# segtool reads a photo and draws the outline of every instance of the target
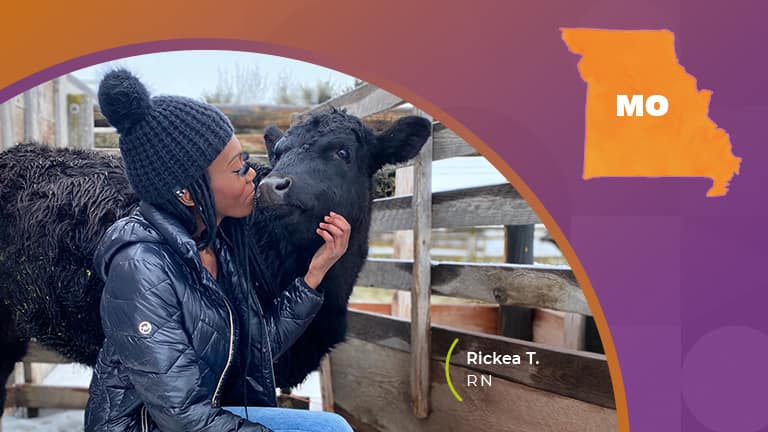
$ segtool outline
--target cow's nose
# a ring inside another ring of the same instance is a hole
[[[282,201],[286,192],[290,189],[292,182],[291,177],[278,177],[268,176],[261,181],[258,187],[258,192],[259,196],[263,197],[270,201],[277,203]]]
[[[282,193],[286,192],[291,186],[292,182],[290,178],[288,177],[284,177],[286,178],[275,178],[273,183],[274,185],[274,189],[279,192]]]

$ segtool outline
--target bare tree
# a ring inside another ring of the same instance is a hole
[[[260,72],[257,65],[243,66],[236,64],[233,69],[218,69],[218,80],[214,92],[204,92],[202,97],[207,103],[226,104],[252,104],[261,102],[265,99],[266,91],[266,81]]]
[[[260,72],[257,65],[247,66],[235,65],[234,69],[218,69],[219,78],[214,91],[210,92],[204,92],[202,96],[206,102],[220,104],[247,104],[262,103],[269,99],[268,90],[268,80]],[[345,91],[330,79],[318,81],[312,84],[301,84],[296,82],[288,70],[283,70],[276,79],[273,88],[273,102],[282,105],[315,105],[329,100]]]
[[[315,105],[331,99],[343,91],[330,79],[318,81],[312,84],[297,84],[293,79],[289,73],[284,72],[280,76],[276,85],[275,103],[279,104],[294,105]]]
[[[277,83],[274,85],[275,90],[274,103],[282,105],[298,105],[297,101],[294,94],[295,83],[291,75],[287,70],[282,70],[277,79]]]

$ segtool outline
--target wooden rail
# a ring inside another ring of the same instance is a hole
[[[6,406],[11,406],[31,408],[66,409],[84,409],[88,399],[88,388],[49,386],[37,384],[28,384],[20,384],[7,388],[7,393]]]
[[[32,341],[29,344],[26,356],[22,360],[24,367],[24,383],[6,386],[7,395],[5,406],[11,406],[27,408],[27,416],[36,417],[38,408],[65,409],[85,409],[88,397],[88,387],[80,387],[53,386],[31,383],[31,363],[67,364],[73,362],[69,359]]]
[[[521,225],[539,223],[539,219],[525,201],[511,185],[504,184],[477,187],[434,193],[432,199],[432,228],[491,225]],[[415,219],[411,194],[397,197],[379,199],[374,202],[371,223],[371,232],[377,232],[413,229]]]
[[[316,112],[326,110],[332,107],[344,109],[350,114],[360,117],[365,117],[391,109],[405,103],[402,99],[372,85],[368,84],[364,84],[347,93],[323,103],[315,106],[297,115],[293,119],[292,124],[296,124]]]
[[[441,123],[438,122],[433,125],[433,159],[434,161],[456,157],[467,156],[478,156],[478,152],[460,137]]]
[[[479,264],[448,262],[431,262],[432,294],[478,300],[501,305],[521,305],[591,315],[588,304],[570,269],[558,266],[507,264]],[[382,259],[369,259],[358,277],[356,285],[410,291],[412,283],[411,278],[413,263],[408,260]]]

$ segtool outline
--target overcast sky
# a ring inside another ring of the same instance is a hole
[[[279,81],[286,78],[297,84],[313,84],[319,81],[330,80],[340,89],[353,86],[354,78],[339,72],[304,62],[270,55],[230,51],[209,51],[182,51],[140,55],[97,65],[74,72],[75,76],[95,88],[103,75],[108,71],[117,67],[125,67],[138,75],[149,89],[151,94],[169,94],[200,98],[204,92],[213,92],[219,80],[220,71],[233,71],[237,68],[258,68],[260,74],[265,78],[269,88],[274,88]],[[269,90],[261,100],[253,103],[271,103],[274,94]]]

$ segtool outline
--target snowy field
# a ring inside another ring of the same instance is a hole
[[[57,410],[43,409],[39,410],[39,417],[31,419],[23,418],[23,409],[18,409],[15,415],[5,415],[2,419],[2,432],[74,432],[83,430],[84,410]],[[57,365],[45,379],[42,384],[54,386],[87,387],[91,377],[91,368],[75,364]],[[304,384],[298,387],[292,394],[310,397],[310,410],[322,410],[322,405],[318,373],[312,373]]]

